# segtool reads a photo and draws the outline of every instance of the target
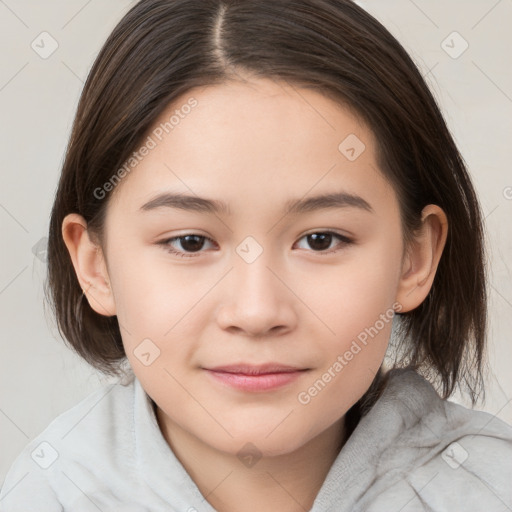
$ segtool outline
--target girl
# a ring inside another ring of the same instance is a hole
[[[402,511],[505,510],[511,508],[512,428],[497,418],[447,401],[457,386],[468,393],[474,404],[482,389],[486,331],[486,285],[481,211],[469,175],[430,91],[407,53],[382,25],[350,0],[142,0],[127,13],[108,39],[92,68],[80,100],[50,222],[48,292],[62,335],[83,358],[104,373],[121,377],[118,383],[105,386],[56,419],[16,459],[0,492],[0,510],[76,511]]]

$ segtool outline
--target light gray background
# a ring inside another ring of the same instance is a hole
[[[108,35],[133,2],[126,0],[0,0],[0,38],[2,45],[0,73],[1,153],[0,223],[1,227],[0,302],[1,319],[0,390],[0,483],[17,454],[59,414],[68,409],[98,387],[114,380],[103,377],[84,363],[64,345],[51,318],[43,309],[44,251],[33,254],[34,245],[45,244],[51,207],[76,106],[84,81],[96,55]],[[512,258],[512,174],[511,170],[512,86],[511,60],[512,34],[512,0],[366,0],[359,3],[382,22],[402,43],[419,66],[440,104],[448,124],[468,165],[478,191],[486,220],[490,253],[490,336],[489,359],[493,373],[488,377],[488,402],[478,407],[512,423],[512,378],[510,373],[512,316],[511,262]],[[60,46],[45,60],[30,47],[43,31],[50,33]],[[470,46],[457,59],[449,55],[443,47],[454,55],[463,49],[463,39],[449,35],[455,30]]]

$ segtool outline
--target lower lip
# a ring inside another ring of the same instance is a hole
[[[217,380],[231,387],[245,391],[266,391],[276,389],[284,386],[299,378],[305,371],[284,372],[269,374],[251,375],[222,372],[207,370],[209,374]]]

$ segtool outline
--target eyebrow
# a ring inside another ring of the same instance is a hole
[[[144,204],[140,208],[141,211],[150,211],[162,208],[171,208],[202,213],[232,215],[228,204],[221,200],[216,200],[182,194],[166,192],[158,195]],[[351,207],[367,211],[371,213],[375,213],[370,204],[360,196],[344,192],[339,192],[335,193],[328,193],[306,198],[288,200],[285,204],[285,211],[290,214],[301,214],[319,210]]]

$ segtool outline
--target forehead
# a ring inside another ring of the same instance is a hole
[[[360,193],[365,187],[367,197],[373,195],[367,188],[389,194],[389,187],[376,167],[374,135],[351,111],[316,91],[266,78],[242,83],[235,82],[193,89],[178,98],[164,110],[148,132],[146,141],[152,146],[116,188],[115,199],[123,208],[134,211],[155,196],[155,192],[171,189],[185,194],[220,198],[236,212],[236,205],[264,209],[275,203],[307,195],[310,191],[317,192],[342,188],[347,193]]]

